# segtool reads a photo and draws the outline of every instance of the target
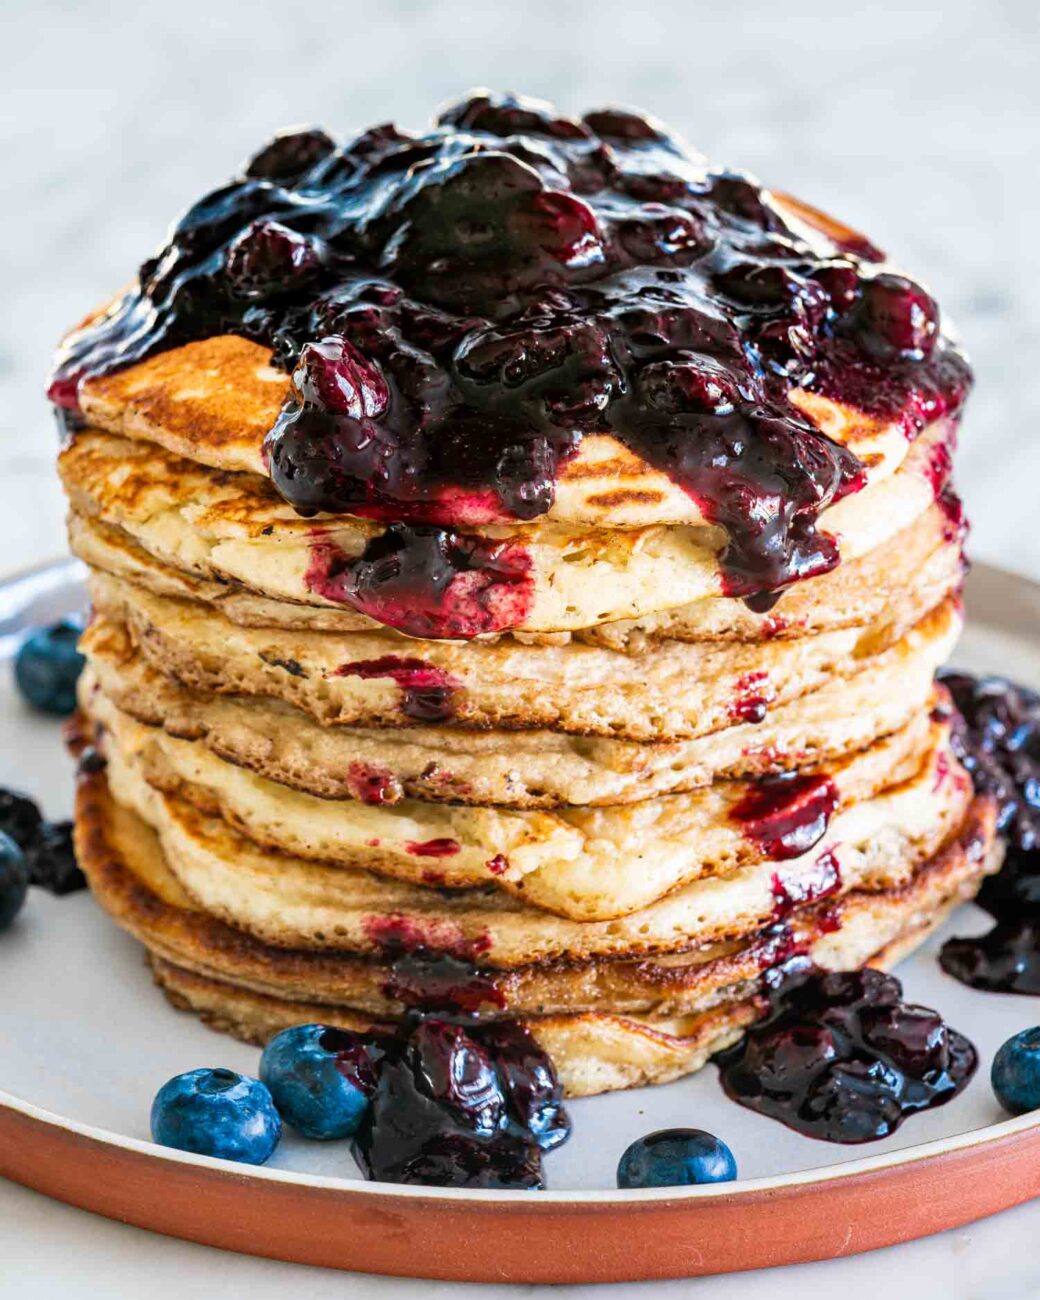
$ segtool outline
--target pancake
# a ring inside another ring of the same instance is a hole
[[[219,758],[200,743],[172,738],[159,729],[144,727],[88,689],[83,704],[88,717],[101,728],[99,744],[110,764],[117,789],[122,769],[212,816],[221,816],[254,843],[304,859],[375,872],[415,884],[451,888],[497,885],[533,905],[576,920],[606,919],[638,910],[684,884],[770,858],[776,837],[804,835],[802,844],[785,849],[785,857],[816,849],[813,839],[825,834],[832,807],[838,814],[833,835],[850,835],[849,818],[841,816],[892,787],[917,778],[934,784],[938,767],[949,762],[949,722],[918,717],[909,727],[822,773],[805,773],[785,797],[782,785],[768,788],[776,804],[765,818],[749,822],[742,810],[753,807],[763,791],[755,782],[720,782],[699,791],[608,808],[526,812],[405,801],[388,807],[319,799],[270,782]]]
[[[394,626],[402,626],[373,595],[349,596],[339,575],[385,532],[383,525],[342,516],[303,519],[279,497],[267,478],[211,470],[152,445],[89,430],[77,434],[59,456],[59,471],[73,510],[122,529],[162,563],[204,579],[236,582],[248,590],[270,598],[333,608],[346,603]],[[439,637],[462,637],[513,628],[533,632],[571,631],[621,619],[636,619],[727,592],[720,558],[727,544],[723,530],[713,525],[678,525],[592,531],[563,524],[540,522],[528,525],[486,526],[474,534],[476,551],[495,558],[472,562],[480,579],[487,578],[475,613],[469,587],[450,588],[450,603],[424,619]],[[856,559],[892,539],[930,507],[948,468],[953,424],[940,420],[914,441],[898,471],[872,487],[844,498],[820,516],[820,529],[836,540],[842,559]],[[414,614],[403,630],[415,631]]]
[[[267,477],[264,438],[275,423],[289,389],[289,375],[270,364],[270,349],[235,335],[220,335],[178,346],[109,375],[90,378],[80,388],[79,399],[84,418],[100,430],[155,444],[178,456],[224,471],[244,472]],[[587,432],[573,457],[560,466],[553,505],[543,518],[588,527],[628,528],[652,524],[703,524],[707,521],[697,502],[667,476],[606,431]],[[896,471],[907,453],[907,440],[900,420],[869,415],[819,394],[794,390],[791,403],[835,441],[847,446],[865,463],[867,483],[879,483]]]
[[[451,892],[382,877],[366,871],[325,865],[259,846],[216,817],[209,816],[180,797],[159,792],[128,765],[110,760],[107,777],[114,797],[155,828],[171,871],[204,911],[276,947],[377,952],[406,936],[411,944],[479,957],[484,964],[505,968],[562,957],[574,960],[676,951],[756,931],[808,897],[901,886],[957,830],[971,800],[971,780],[944,748],[912,778],[834,817],[820,841],[805,856],[781,863],[765,860],[688,883],[641,909],[604,920],[573,920],[538,909],[496,887]],[[607,880],[583,882],[605,911],[616,913],[631,863],[623,858]]]
[[[156,977],[178,1005],[191,1007],[216,1026],[258,1043],[288,1024],[317,1020],[357,1028],[400,1015],[403,1008],[387,989],[393,973],[386,963],[343,952],[294,951],[270,947],[198,910],[163,860],[156,836],[135,814],[111,800],[103,772],[82,776],[77,799],[77,853],[97,899],[116,921],[150,949]],[[522,1016],[554,1057],[572,1095],[668,1079],[694,1069],[758,1013],[754,999],[763,971],[777,958],[776,933],[746,943],[653,960],[541,964],[493,974],[502,1014]],[[901,888],[878,893],[851,892],[832,905],[808,909],[792,918],[791,941],[829,968],[848,968],[866,963],[891,964],[922,939],[954,903],[973,894],[984,872],[997,869],[992,802],[977,798],[957,835]]]
[[[664,637],[682,640],[748,640],[786,638],[864,624],[907,624],[911,606],[934,607],[963,581],[962,537],[954,500],[947,497],[933,505],[887,543],[825,574],[799,582],[784,592],[782,602],[766,613],[756,613],[741,599],[711,597],[640,620],[621,620],[567,633],[515,633],[516,637],[560,644],[572,639],[624,651],[641,651],[647,640]],[[147,551],[122,528],[102,522],[99,518],[71,511],[68,522],[70,548],[90,566],[143,587],[155,594],[205,602],[239,625],[339,632],[371,631],[377,624],[351,609],[306,606],[257,595],[236,583],[202,577],[171,567]]]
[[[834,680],[790,703],[770,708],[760,724],[742,723],[691,741],[645,743],[544,731],[475,731],[433,726],[376,730],[343,726],[323,727],[289,704],[260,697],[216,695],[189,690],[157,670],[137,651],[124,627],[96,617],[83,640],[89,663],[84,686],[100,689],[124,712],[175,737],[202,741],[215,754],[275,782],[325,798],[395,803],[403,799],[526,808],[627,803],[671,792],[700,788],[716,779],[744,777],[837,761],[900,729],[932,706],[932,675],[952,648],[956,627],[937,637],[917,628],[893,648],[871,658],[852,678]]]
[[[469,728],[538,728],[643,741],[683,739],[706,735],[750,718],[761,721],[770,708],[803,697],[835,678],[848,679],[903,636],[903,627],[844,628],[794,640],[753,643],[659,641],[637,656],[576,643],[559,646],[526,646],[507,639],[493,644],[417,643],[422,655],[401,656],[399,643],[375,633],[335,634],[239,627],[204,605],[153,595],[107,575],[93,573],[88,583],[93,605],[108,619],[125,623],[142,654],[153,666],[195,690],[271,697],[297,706],[323,725],[407,726],[411,722],[446,721]],[[961,622],[957,600],[952,597],[934,611],[917,610],[916,636],[946,644]],[[431,688],[435,697],[432,709],[426,703]]]

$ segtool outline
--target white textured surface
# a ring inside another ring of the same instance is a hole
[[[728,0],[727,4],[534,0],[511,6],[465,2],[296,5],[192,0],[159,6],[120,0],[8,0],[0,9],[0,46],[7,56],[0,91],[0,124],[5,180],[0,239],[4,308],[0,323],[0,564],[10,569],[61,551],[60,502],[49,468],[54,444],[39,382],[62,329],[119,284],[159,239],[169,218],[280,124],[313,118],[344,132],[380,118],[421,125],[433,104],[479,82],[550,96],[568,110],[619,100],[649,107],[717,159],[743,166],[858,225],[931,285],[968,344],[978,375],[960,459],[960,482],[975,524],[974,550],[981,557],[1040,577],[1040,532],[1033,526],[1040,451],[1031,423],[1040,415],[1040,239],[1036,238],[1040,12],[1031,0],[897,4]],[[0,1297],[173,1296],[221,1287],[231,1295],[441,1296],[459,1288],[348,1278],[223,1255],[114,1226],[6,1185],[0,1188]],[[1035,1246],[1040,1207],[1027,1207],[965,1231],[866,1257],[767,1275],[613,1290],[604,1295],[803,1296],[808,1288],[895,1300],[1036,1294],[1040,1281]]]

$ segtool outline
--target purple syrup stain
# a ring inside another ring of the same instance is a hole
[[[962,982],[979,990],[1040,995],[1040,694],[999,677],[977,677],[949,670],[940,675],[954,702],[952,745],[957,756],[971,776],[976,792],[994,797],[998,809],[997,828],[1005,843],[1005,858],[1001,871],[985,880],[976,901],[995,921],[991,929],[979,938],[950,938],[939,953],[942,969]]]
[[[422,842],[410,841],[406,843],[406,851],[410,854],[421,857],[443,858],[458,854],[462,850],[459,842],[451,838],[441,837]]]
[[[354,760],[348,767],[347,785],[352,797],[363,803],[377,805],[398,802],[404,795],[396,777],[387,769]]]
[[[292,378],[285,404],[265,443],[271,481],[302,514],[327,511],[441,527],[440,550],[468,546],[447,524],[535,518],[552,508],[559,473],[589,433],[608,432],[684,489],[729,536],[722,562],[727,593],[763,602],[788,584],[836,565],[837,547],[815,525],[827,506],[864,486],[863,466],[852,452],[821,433],[791,401],[795,388],[824,394],[916,433],[929,421],[956,414],[971,384],[967,361],[941,331],[936,304],[918,284],[876,267],[877,250],[838,227],[825,253],[803,239],[774,198],[746,175],[714,169],[644,117],[607,111],[567,120],[536,101],[479,94],[448,109],[426,136],[379,127],[338,148],[320,131],[296,132],[267,144],[241,175],[193,205],[112,309],[67,338],[51,380],[51,400],[71,413],[78,408],[81,377],[103,375],[194,339],[234,332],[265,345]],[[375,618],[406,631],[418,602],[417,635],[465,637],[518,624],[524,576],[511,556],[506,579],[473,554],[449,567],[468,576],[447,602],[433,572],[416,573],[413,588],[342,564],[317,579]],[[395,535],[378,543],[370,564],[381,569],[387,554],[428,549],[429,540]]]
[[[839,802],[839,794],[832,779],[823,773],[784,773],[759,778],[729,813],[731,818],[740,825],[743,834],[757,846],[767,858],[782,860],[797,857],[808,852],[824,835]]]
[[[729,1097],[752,1110],[776,1119],[808,1137],[839,1143],[859,1143],[881,1139],[893,1133],[908,1115],[946,1103],[965,1087],[977,1067],[977,1054],[971,1043],[930,1009],[903,1002],[900,981],[872,968],[848,972],[822,972],[803,957],[797,957],[767,972],[768,1015],[748,1029],[740,1042],[716,1055],[722,1086]]]
[[[382,952],[394,955],[430,948],[453,955],[461,960],[473,961],[487,952],[491,945],[490,937],[484,934],[469,939],[460,926],[451,921],[439,919],[424,921],[399,913],[371,914],[363,919],[362,926],[366,939]]]
[[[734,697],[729,707],[729,714],[735,721],[751,724],[760,724],[767,715],[769,705],[775,700],[775,692],[770,684],[767,672],[759,670],[743,674],[736,682],[734,688]]]
[[[463,640],[521,625],[530,611],[534,592],[530,556],[519,544],[492,542],[437,526],[397,524],[369,540],[360,556],[348,556],[332,543],[317,536],[311,543],[310,561],[304,580],[308,589],[328,600],[347,605],[375,621],[418,638]]]
[[[454,694],[460,683],[445,671],[421,659],[388,655],[372,660],[354,661],[343,664],[336,671],[336,676],[355,676],[365,679],[390,678],[401,688],[401,711],[414,720],[432,723],[445,721],[454,716]]]

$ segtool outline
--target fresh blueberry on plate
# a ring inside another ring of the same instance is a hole
[[[1040,1027],[1032,1027],[1013,1036],[1004,1043],[995,1055],[991,1072],[992,1087],[1001,1105],[1013,1115],[1040,1109]]]
[[[0,831],[0,931],[5,930],[12,922],[24,904],[29,882],[29,874],[25,856],[16,841],[7,833]]]
[[[617,1186],[624,1189],[693,1185],[731,1181],[737,1177],[736,1162],[728,1146],[714,1135],[700,1129],[674,1128],[655,1132],[639,1139],[630,1145],[621,1158],[617,1171]]]
[[[14,667],[16,682],[24,698],[38,711],[61,716],[70,715],[76,708],[76,684],[85,661],[76,646],[82,629],[70,619],[64,619],[49,626],[32,631],[22,643],[16,655]]]
[[[354,1134],[368,1106],[371,1081],[365,1044],[359,1035],[318,1024],[305,1024],[283,1030],[269,1041],[261,1057],[260,1078],[269,1090],[283,1119],[305,1137],[320,1139],[343,1138]]]
[[[281,1121],[269,1091],[260,1081],[227,1069],[200,1068],[174,1076],[157,1093],[151,1109],[151,1129],[154,1142],[181,1150],[256,1165],[262,1164],[271,1156],[281,1136]]]

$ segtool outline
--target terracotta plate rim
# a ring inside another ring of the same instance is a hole
[[[884,1153],[788,1173],[685,1188],[578,1190],[540,1191],[537,1195],[538,1204],[605,1205],[738,1197],[838,1181],[908,1165],[1008,1139],[1040,1127],[1040,1110],[948,1137]],[[178,1150],[61,1116],[0,1089],[0,1108],[61,1131],[160,1161],[188,1165],[218,1172],[232,1171],[250,1178],[368,1197],[374,1195],[396,1199],[433,1199],[457,1202],[510,1204],[518,1201],[517,1191],[450,1188],[352,1180],[244,1164]]]

